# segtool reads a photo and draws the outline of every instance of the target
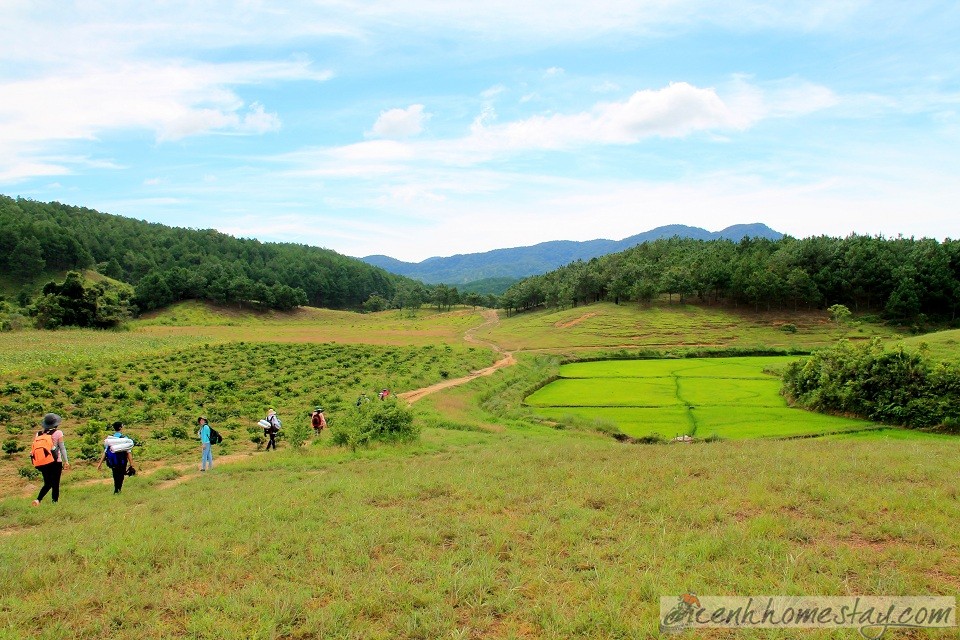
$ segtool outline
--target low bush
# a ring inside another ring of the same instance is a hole
[[[395,399],[389,398],[385,401],[365,403],[339,417],[336,426],[331,428],[333,443],[339,446],[347,446],[354,450],[361,446],[367,446],[375,441],[390,442],[411,442],[419,439],[420,429],[414,422],[412,410]]]
[[[18,469],[18,475],[28,480],[35,480],[40,478],[41,472],[32,466],[25,466]]]

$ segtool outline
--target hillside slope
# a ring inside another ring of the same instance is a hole
[[[287,243],[266,243],[253,239],[241,239],[213,230],[178,228],[104,213],[87,208],[0,196],[0,269],[7,278],[4,289],[10,293],[15,288],[34,288],[37,279],[51,272],[90,269],[136,286],[142,309],[156,308],[181,299],[202,298],[224,303],[254,300],[263,302],[267,296],[289,298],[296,303],[331,308],[355,308],[374,293],[390,298],[405,279],[358,260],[323,248]]]

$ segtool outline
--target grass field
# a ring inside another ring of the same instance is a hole
[[[635,438],[656,435],[669,438],[683,435],[725,438],[792,437],[876,428],[874,423],[815,413],[789,407],[779,393],[780,379],[763,371],[781,369],[792,357],[728,358],[610,361],[571,363],[560,368],[560,379],[534,392],[524,400],[543,417],[561,423],[599,421]]]
[[[246,437],[245,421],[268,401],[290,416],[321,400],[346,412],[355,393],[388,378],[397,391],[460,375],[499,357],[478,345],[463,344],[467,330],[485,321],[478,312],[358,315],[309,310],[288,316],[250,314],[188,305],[145,320],[126,333],[44,334],[70,354],[46,362],[47,344],[31,343],[20,365],[3,346],[0,409],[17,421],[36,419],[58,402],[70,413],[64,429],[75,464],[66,474],[60,503],[30,507],[38,485],[16,475],[25,455],[5,456],[0,467],[0,639],[116,638],[399,639],[657,638],[659,596],[684,594],[949,595],[960,593],[960,463],[956,438],[885,429],[792,440],[762,436],[834,431],[827,422],[847,420],[784,408],[771,374],[790,358],[713,358],[558,364],[567,354],[594,355],[644,326],[665,349],[694,344],[728,344],[802,347],[831,341],[834,329],[803,316],[780,318],[799,327],[788,335],[757,316],[719,326],[715,309],[628,310],[609,305],[513,318],[474,333],[504,346],[528,345],[515,365],[423,399],[412,407],[424,436],[416,443],[351,451],[329,445],[329,434],[296,451],[283,441],[278,452],[259,452]],[[148,445],[138,474],[114,497],[107,473],[80,459],[77,428],[97,410],[104,418],[127,411]],[[217,445],[214,470],[200,475],[196,441],[152,438],[200,408],[228,426],[227,448]],[[585,384],[592,414],[555,429],[534,418],[536,412],[571,412],[571,407],[524,407],[521,399],[554,393],[541,384],[562,372],[566,383]],[[616,442],[606,428],[613,422],[629,434],[715,431],[724,440],[686,445],[642,445]],[[683,638],[853,638],[858,632],[789,631],[683,634]],[[925,632],[889,630],[885,638],[955,638],[956,629]],[[630,394],[661,404],[645,408],[614,404]],[[597,317],[607,323],[595,339],[583,325]]]
[[[624,446],[609,439],[540,430],[491,433],[428,430],[423,444],[351,456],[320,446],[302,455],[286,451],[219,468],[199,479],[165,488],[130,481],[120,498],[103,485],[69,488],[57,508],[31,509],[25,499],[0,501],[0,626],[4,638],[425,638],[657,638],[657,598],[690,590],[703,594],[956,594],[960,586],[960,498],[955,481],[960,469],[953,442],[909,442],[745,441],[673,447]],[[853,630],[841,635],[795,631],[742,637],[806,638],[855,637]],[[921,636],[955,638],[954,629]]]
[[[756,313],[748,309],[672,304],[662,301],[647,308],[609,303],[599,303],[570,309],[538,311],[513,315],[502,319],[500,324],[478,332],[479,336],[496,343],[508,350],[567,350],[609,348],[654,349],[673,349],[687,347],[789,348],[804,349],[831,344],[844,335],[852,339],[866,339],[875,335],[892,339],[896,334],[889,327],[872,324],[861,324],[839,329],[831,322],[826,312],[806,312],[794,314],[779,312]],[[796,333],[785,332],[781,327],[792,323],[797,329]]]
[[[948,361],[955,362],[960,361],[960,329],[955,329],[907,338],[903,342],[910,347],[919,348],[924,344],[930,357],[939,361]]]

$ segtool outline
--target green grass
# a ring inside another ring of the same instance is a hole
[[[133,332],[84,329],[63,329],[55,331],[22,330],[14,332],[0,333],[0,375],[45,370],[50,371],[75,365],[79,363],[96,362],[118,358],[165,352],[206,341],[206,337],[197,335],[153,336]]]
[[[549,310],[521,313],[502,319],[500,324],[478,332],[478,336],[492,341],[509,350],[546,349],[560,351],[577,349],[618,348],[670,349],[699,346],[752,348],[756,347],[802,349],[831,344],[844,335],[851,339],[866,339],[874,335],[891,338],[895,335],[893,330],[882,325],[864,324],[838,329],[825,312],[768,312],[756,313],[750,310],[711,306],[670,304],[664,300],[647,307],[599,303],[563,310]],[[780,327],[788,323],[798,326],[798,333],[785,333]]]
[[[725,439],[806,436],[872,428],[874,423],[815,413],[789,407],[779,393],[780,379],[763,372],[780,368],[793,359],[788,357],[750,357],[581,362],[564,365],[558,370],[561,378],[537,390],[524,400],[538,415],[561,424],[594,420],[614,426],[627,436],[642,437],[656,434],[670,438],[680,435],[692,435],[699,438],[716,437]]]
[[[30,508],[26,499],[0,501],[0,630],[8,639],[94,637],[146,640],[157,638],[656,638],[658,597],[692,591],[702,594],[955,594],[960,570],[960,504],[955,482],[960,466],[952,443],[863,441],[753,441],[665,447],[623,445],[606,438],[513,430],[500,434],[435,431],[418,447],[377,449],[355,457],[316,447],[304,454],[261,455],[164,490],[130,479],[118,498],[104,485],[69,488],[56,507]],[[784,638],[839,637],[796,630],[744,637]],[[956,630],[942,630],[923,637],[952,638]]]
[[[290,343],[331,342],[405,346],[463,342],[465,331],[484,322],[481,310],[461,308],[441,313],[425,307],[414,312],[394,310],[368,314],[304,307],[291,312],[264,312],[243,308],[217,307],[198,302],[183,302],[135,321],[131,325],[135,333],[158,337],[201,336],[209,342],[266,341]]]
[[[960,329],[954,329],[916,336],[901,340],[907,345],[913,348],[919,348],[923,345],[931,358],[937,361],[943,361],[956,362],[960,361]]]
[[[316,399],[338,398],[344,411],[358,390],[388,377],[399,390],[458,375],[493,359],[488,350],[461,345],[464,330],[483,321],[470,311],[405,318],[396,313],[361,316],[308,310],[302,317],[241,317],[216,312],[205,326],[188,326],[209,310],[185,310],[183,317],[116,335],[171,342],[121,345],[101,356],[97,333],[86,347],[64,332],[43,335],[77,341],[75,360],[41,370],[15,364],[0,381],[20,388],[0,398],[0,409],[19,421],[80,394],[81,405],[68,404],[68,447],[78,444],[69,431],[93,413],[139,412],[148,442],[140,472],[114,497],[108,475],[79,460],[67,474],[60,503],[29,506],[36,489],[15,475],[23,460],[0,463],[0,639],[81,638],[431,639],[442,638],[657,638],[658,597],[679,594],[956,595],[960,589],[960,465],[955,438],[885,429],[784,441],[757,436],[820,433],[848,428],[851,421],[784,408],[767,369],[781,368],[784,358],[736,358],[559,364],[560,355],[517,353],[517,365],[429,397],[413,406],[424,435],[419,443],[351,451],[329,446],[329,433],[302,449],[250,454],[227,464],[224,452],[249,453],[245,421],[266,402],[277,403],[282,416],[303,416]],[[628,309],[618,329],[611,314],[596,341],[614,350],[644,322],[668,348],[692,341],[683,330],[729,335],[731,345],[761,344],[766,330],[787,341],[796,337],[731,315],[729,326],[709,326],[713,311],[664,310],[643,318]],[[624,395],[609,391],[624,378],[661,386],[663,406],[523,407],[521,399],[563,371],[564,383],[591,383],[591,396],[615,401]],[[226,424],[227,447],[216,447],[214,471],[200,475],[196,441],[150,440],[147,415],[168,429],[201,407]],[[660,446],[623,444],[600,432],[615,423],[628,434],[720,434],[721,442]],[[589,336],[587,320],[530,334],[529,345],[557,344],[560,352]],[[856,633],[791,631],[735,634],[745,638],[840,638]],[[810,345],[831,333],[792,319]],[[570,428],[560,429],[529,419],[536,410]],[[921,634],[931,638],[955,638],[954,629]],[[568,323],[598,304],[565,314]],[[580,336],[557,341],[554,329]],[[663,329],[675,321],[673,344]],[[571,411],[589,411],[564,424]],[[136,390],[119,399],[114,388]],[[580,381],[594,366],[600,375]]]

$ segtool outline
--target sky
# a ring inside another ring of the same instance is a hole
[[[402,2],[343,0],[153,0],[4,0],[0,5],[0,194],[58,202],[173,226],[221,231],[236,236],[325,247],[353,257],[382,254],[409,261],[559,240],[620,239],[665,224],[686,224],[716,231],[733,224],[760,222],[794,237],[864,235],[960,238],[960,2],[846,0],[590,0],[406,0]]]

